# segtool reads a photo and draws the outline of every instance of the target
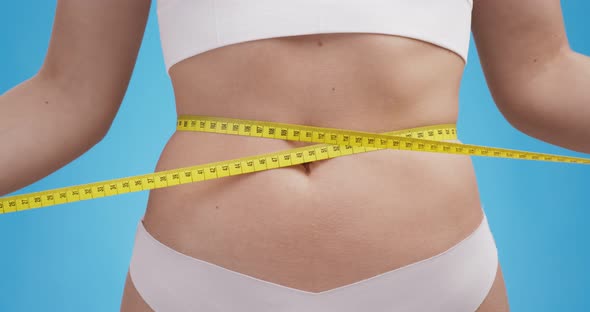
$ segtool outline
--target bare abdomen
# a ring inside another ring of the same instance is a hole
[[[309,172],[301,165],[156,190],[150,193],[145,222],[147,230],[168,246],[191,256],[269,281],[309,291],[322,291],[363,279],[436,254],[455,244],[470,233],[481,221],[480,203],[471,160],[466,156],[387,150],[382,150],[310,163]],[[171,72],[174,83],[179,114],[193,114],[276,121],[377,132],[434,124],[456,122],[458,85],[463,65],[458,55],[418,41],[383,35],[343,35],[339,34],[273,39],[235,45],[211,51],[176,65]],[[168,143],[157,166],[158,171],[286,149],[306,144],[275,140],[206,133],[177,132]]]

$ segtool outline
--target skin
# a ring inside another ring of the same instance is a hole
[[[245,175],[151,191],[144,221],[147,230],[161,242],[182,253],[278,284],[314,292],[338,287],[427,258],[450,248],[474,230],[483,218],[471,158],[464,156],[385,150]],[[195,114],[275,121],[378,132],[457,121],[459,86],[465,62],[451,51],[423,42],[402,37],[374,34],[318,34],[251,41],[212,50],[177,63],[170,70],[179,114]],[[136,59],[151,2],[143,0],[115,1],[87,1],[59,0],[48,54],[38,74],[0,96],[0,143],[16,148],[0,155],[0,194],[5,194],[25,186],[64,166],[100,141],[107,132],[122,101]],[[590,85],[590,59],[571,50],[564,32],[559,0],[476,0],[473,7],[473,33],[490,90],[502,114],[517,129],[542,141],[590,154],[590,131],[584,127],[590,118],[590,94],[583,86]],[[177,132],[169,140],[157,164],[156,171],[297,147],[306,143],[211,134]],[[495,283],[478,311],[508,311],[508,301],[500,266]],[[151,311],[127,277],[121,307],[122,311]],[[350,271],[350,263],[360,264]]]

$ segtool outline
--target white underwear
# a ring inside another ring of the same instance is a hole
[[[480,306],[490,290],[495,279],[498,263],[496,246],[485,216],[475,231],[456,245],[437,255],[354,283],[317,293],[309,292],[258,279],[178,252],[158,241],[146,231],[141,220],[138,225],[134,249],[130,265],[130,276],[138,292],[152,309],[159,312],[201,311],[206,312],[362,312],[408,312],[412,311],[473,312]]]

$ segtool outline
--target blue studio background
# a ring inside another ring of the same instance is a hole
[[[590,210],[588,198],[590,166],[574,165],[474,157],[480,192],[498,247],[508,291],[512,311],[589,311],[590,250]],[[0,216],[0,311],[118,311],[133,244],[137,222],[144,213],[148,192],[141,192]],[[57,172],[15,193],[22,193],[152,172],[161,150],[175,128],[175,112],[173,94],[162,59],[154,2],[135,70],[125,99],[110,131],[104,140],[88,152]],[[0,12],[0,94],[33,75],[42,64],[50,36],[56,1],[5,1]],[[507,123],[494,105],[484,80],[473,41],[460,95],[459,137],[465,143],[469,143],[575,156],[588,156],[553,146],[518,132]],[[574,50],[590,56],[590,23],[586,18],[590,8],[590,2],[581,0],[562,1],[569,39]]]

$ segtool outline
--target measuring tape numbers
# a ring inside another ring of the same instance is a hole
[[[455,124],[444,124],[378,133],[263,121],[192,115],[183,115],[178,118],[177,131],[194,131],[309,142],[318,144],[258,155],[128,177],[0,198],[0,214],[8,213],[122,194],[203,181],[290,166],[326,159],[384,149],[404,150],[502,158],[582,164],[590,164],[590,159],[539,153],[450,142],[444,140],[457,140]]]

